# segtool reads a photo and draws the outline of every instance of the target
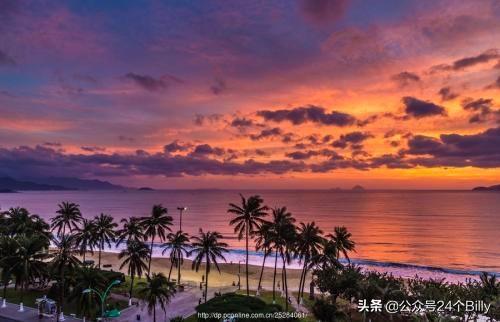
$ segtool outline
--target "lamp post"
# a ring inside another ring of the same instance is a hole
[[[100,293],[100,292],[91,288],[88,288],[82,291],[83,294],[87,294],[92,292],[96,293],[99,297],[101,302],[101,319],[105,319],[105,301],[108,295],[111,288],[116,285],[118,285],[122,282],[119,280],[113,280],[107,288],[104,293]]]
[[[180,226],[179,230],[182,231],[182,215],[184,210],[185,212],[188,208],[184,206],[185,207],[177,207],[178,211],[179,209],[180,215],[180,219],[179,224],[180,222]]]

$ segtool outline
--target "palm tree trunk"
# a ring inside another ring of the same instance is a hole
[[[287,283],[286,266],[286,262],[284,258],[283,260],[283,269],[284,283],[283,287],[285,288],[285,311],[288,311],[288,288]]]
[[[249,262],[248,264],[249,256],[248,244],[249,240],[249,227],[247,223],[246,228],[246,264],[245,262],[246,268],[246,282],[247,296],[249,296],[249,275],[248,268]]]
[[[306,264],[306,260],[304,258],[304,260],[303,269],[302,267],[299,283],[299,287],[297,299],[297,300],[300,305],[301,292],[301,288],[302,282],[304,278],[304,273]]]
[[[155,305],[153,309],[153,322],[156,322],[156,302]]]
[[[177,262],[178,270],[178,275],[177,284],[180,285],[181,273],[181,261],[179,257]]]
[[[129,291],[129,299],[132,299],[133,288],[134,282],[135,274],[131,274],[131,283]]]
[[[206,272],[205,277],[206,275],[205,282],[205,304],[207,300],[208,283],[209,266],[209,261],[208,254],[207,252],[206,259]]]
[[[264,267],[266,259],[268,254],[267,255],[267,250],[264,255],[263,261],[262,264],[261,271],[260,275],[259,280],[257,291],[259,291],[261,287],[261,283],[263,275]]]
[[[101,254],[104,247],[104,240],[102,240],[101,243],[99,250],[98,266],[99,270],[101,267]]]
[[[171,263],[171,264],[168,277],[168,281],[170,281],[171,277],[172,269],[174,264],[172,260]]]
[[[300,299],[302,299],[304,295],[304,290],[305,286],[306,278],[308,271],[307,266],[304,271],[304,273],[301,289],[300,294],[300,296],[301,294]]]
[[[274,270],[273,281],[273,303],[275,303],[275,289],[276,281],[277,265],[278,252],[276,249],[275,260]]]
[[[83,253],[83,263],[85,266],[86,254],[86,248]]]
[[[151,237],[150,249],[150,253],[148,267],[148,277],[150,274],[151,264],[152,258],[153,246],[154,236]]]

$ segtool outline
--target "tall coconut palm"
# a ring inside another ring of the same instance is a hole
[[[57,321],[59,321],[63,315],[63,302],[65,297],[66,287],[65,283],[66,281],[66,273],[70,273],[82,264],[76,256],[78,254],[78,250],[76,247],[74,236],[68,235],[69,236],[64,235],[58,240],[53,241],[57,250],[57,251],[53,256],[51,263],[52,273],[56,277],[59,288],[58,290],[57,313]]]
[[[347,260],[350,265],[350,259],[347,252],[355,251],[355,242],[351,239],[352,235],[347,229],[347,228],[343,226],[341,227],[334,227],[334,234],[328,234],[326,237],[330,238],[333,242],[336,248],[337,254],[337,258],[340,258],[340,253],[342,253]]]
[[[51,220],[51,226],[52,230],[57,230],[57,237],[66,236],[66,228],[70,231],[77,229],[83,218],[78,204],[67,202],[63,202],[58,205],[57,215]]]
[[[264,199],[257,195],[249,197],[247,201],[243,195],[240,194],[241,200],[241,205],[230,203],[227,212],[236,216],[230,221],[230,225],[234,226],[235,233],[238,233],[238,239],[246,238],[245,239],[246,261],[245,262],[246,286],[247,296],[249,296],[249,273],[248,269],[249,265],[249,239],[264,221],[263,217],[267,216],[267,206],[262,205]]]
[[[148,275],[150,274],[152,257],[154,240],[157,236],[161,242],[165,241],[166,236],[167,232],[171,230],[170,226],[173,224],[173,220],[171,216],[168,216],[168,210],[160,204],[153,206],[151,212],[150,216],[141,218],[141,224],[144,230],[146,240],[150,238],[150,253],[148,265]]]
[[[115,241],[116,232],[115,230],[118,225],[114,221],[113,217],[102,213],[94,218],[94,233],[95,239],[98,244],[99,249],[98,264],[98,268],[102,267],[101,266],[101,254],[104,249],[105,243],[109,247],[111,247],[111,243]]]
[[[266,222],[262,223],[256,233],[256,240],[255,238],[256,243],[255,248],[256,246],[256,251],[262,251],[264,254],[262,264],[257,290],[258,295],[261,288],[261,283],[263,275],[265,263],[268,256],[272,253],[271,240],[271,229],[272,227],[271,222],[264,221]]]
[[[322,237],[323,231],[313,222],[305,224],[301,222],[299,228],[298,226],[298,231],[296,247],[296,253],[299,259],[303,261],[303,266],[299,283],[299,290],[297,300],[300,304],[305,284],[307,274],[311,261],[311,259],[316,257],[321,252],[324,242],[324,238]]]
[[[147,268],[146,260],[149,258],[149,250],[147,246],[144,242],[132,239],[127,241],[127,247],[120,252],[118,256],[119,259],[124,259],[120,266],[120,270],[128,264],[128,273],[131,278],[129,293],[129,305],[131,305],[133,295],[133,291],[134,283],[135,276],[141,277],[143,273]]]
[[[275,290],[276,282],[277,264],[278,256],[284,253],[284,248],[285,250],[287,240],[286,238],[290,231],[294,225],[295,220],[292,215],[285,206],[280,208],[274,208],[272,211],[272,217],[270,235],[270,243],[272,248],[275,252],[275,260],[273,278],[273,303],[275,303]]]
[[[226,261],[223,253],[227,252],[228,244],[218,241],[223,238],[221,234],[217,232],[213,232],[209,231],[205,232],[200,227],[199,231],[199,235],[193,237],[192,248],[188,255],[195,254],[192,264],[192,267],[197,273],[204,259],[205,261],[205,284],[204,301],[207,302],[208,280],[208,276],[210,272],[212,263],[214,264],[220,274],[220,269],[217,261],[220,259]]]
[[[15,251],[2,259],[1,267],[8,267],[8,272],[15,276],[15,280],[16,286],[20,286],[21,290],[20,295],[20,306],[23,307],[25,291],[29,284],[36,280],[40,280],[46,277],[48,272],[46,260],[48,256],[47,254],[49,243],[45,238],[37,235],[29,236],[21,235],[16,237],[12,240],[15,244]]]
[[[116,244],[118,247],[121,243],[129,241],[129,240],[140,241],[144,240],[144,235],[143,228],[141,224],[140,219],[136,217],[132,217],[129,219],[125,218],[121,220],[122,225],[122,229],[117,232],[117,239]]]
[[[169,250],[169,257],[171,261],[171,265],[168,277],[169,282],[171,276],[172,268],[175,264],[178,270],[177,284],[180,285],[180,280],[181,276],[180,273],[181,267],[183,263],[184,256],[188,254],[188,249],[190,245],[189,240],[189,235],[181,231],[177,231],[176,233],[169,233],[167,237],[167,242],[161,246],[164,248],[162,254],[164,254]]]
[[[139,293],[142,299],[147,303],[148,311],[153,313],[153,322],[156,322],[156,306],[159,304],[162,310],[165,312],[165,306],[169,303],[171,298],[175,293],[175,288],[173,283],[169,282],[165,276],[161,273],[155,273],[150,277],[148,274],[147,279],[147,283],[141,283],[141,288],[139,289]]]
[[[78,228],[74,236],[75,240],[76,247],[78,247],[80,255],[83,256],[83,262],[85,265],[86,257],[86,253],[89,252],[93,255],[94,253],[94,247],[98,246],[96,235],[96,226],[94,221],[86,219],[83,219],[82,226]]]
[[[283,242],[279,250],[282,261],[282,267],[283,287],[285,291],[285,311],[288,311],[288,288],[287,273],[286,266],[291,263],[292,257],[295,250],[297,237],[296,229],[295,225],[291,224],[285,226],[281,234]]]
[[[4,214],[5,222],[5,232],[11,236],[15,236],[20,234],[31,235],[36,234],[44,237],[50,240],[50,235],[51,235],[49,231],[50,227],[44,220],[37,215],[33,214],[30,214],[28,210],[20,207],[11,208],[6,212]]]

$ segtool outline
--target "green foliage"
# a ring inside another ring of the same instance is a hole
[[[268,313],[279,312],[283,309],[279,305],[267,304],[261,299],[254,297],[247,297],[243,295],[232,293],[226,293],[212,299],[196,307],[197,313],[211,313],[215,312],[224,314],[225,313]],[[264,319],[238,319],[238,321],[269,321]],[[219,321],[216,319],[208,319],[205,321]]]
[[[344,317],[344,313],[337,308],[336,304],[328,300],[324,299],[318,299],[314,304],[312,308],[312,312],[317,319],[323,322],[332,322],[337,321]]]

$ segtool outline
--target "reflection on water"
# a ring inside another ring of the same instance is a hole
[[[351,231],[357,244],[357,252],[352,256],[359,259],[471,270],[483,270],[500,272],[500,197],[499,193],[457,191],[445,192],[421,191],[342,193],[331,191],[260,191],[261,195],[270,207],[286,205],[299,222],[313,220],[327,233],[331,232],[334,226],[344,225]],[[178,191],[54,192],[29,192],[13,194],[0,194],[0,206],[4,209],[13,206],[23,206],[45,218],[53,216],[59,202],[65,200],[79,203],[85,217],[91,217],[103,212],[113,215],[117,220],[134,215],[139,216],[147,214],[152,204],[161,203],[168,208],[178,225],[178,206],[188,206],[183,218],[183,229],[194,235],[200,226],[205,230],[217,230],[229,237],[227,241],[234,248],[243,248],[244,243],[235,239],[232,229],[228,224],[230,215],[226,213],[228,202],[239,202],[238,191],[209,191]],[[257,192],[247,190],[244,195],[250,195]]]

